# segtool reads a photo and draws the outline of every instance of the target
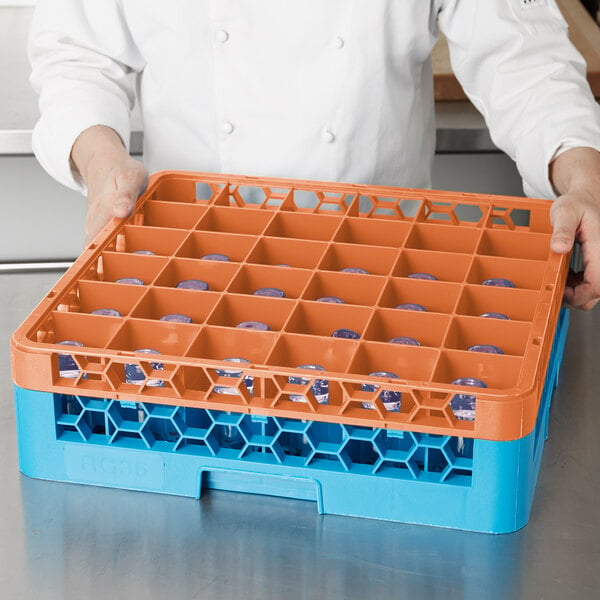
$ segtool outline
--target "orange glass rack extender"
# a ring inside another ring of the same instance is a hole
[[[524,437],[534,428],[570,258],[550,252],[550,201],[486,195],[202,173],[164,172],[153,175],[133,214],[125,220],[112,219],[11,337],[13,381],[21,388],[133,402],[148,402],[502,441]],[[471,418],[456,410],[456,399],[471,400]],[[68,374],[60,365],[62,359],[71,364]],[[326,385],[326,402],[316,393]],[[233,368],[229,358],[243,358]]]

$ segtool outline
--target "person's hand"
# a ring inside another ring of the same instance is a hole
[[[72,161],[86,184],[87,192],[86,246],[90,243],[104,226],[114,217],[123,218],[129,216],[135,207],[137,199],[147,186],[148,174],[143,164],[129,156],[119,136],[111,129],[105,126],[94,126],[82,132],[75,142],[71,154]]]
[[[550,213],[553,232],[550,244],[551,250],[557,253],[568,253],[577,240],[582,246],[584,271],[578,272],[570,271],[565,289],[564,300],[569,307],[590,311],[600,300],[600,153],[590,148],[574,148],[560,155],[551,165],[551,176],[554,186],[561,195],[555,200]]]

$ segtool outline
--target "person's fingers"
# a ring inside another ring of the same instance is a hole
[[[584,280],[588,285],[585,294],[578,293],[578,288],[575,289],[575,301],[580,300],[580,304],[587,310],[590,303],[597,301],[600,297],[600,210],[589,210],[582,223],[580,236],[582,240],[582,248],[584,263]]]
[[[551,222],[553,226],[553,232],[550,245],[552,251],[560,254],[564,254],[570,251],[573,246],[580,221],[580,216],[578,211],[571,205],[567,202],[560,199],[556,200],[551,209]]]
[[[145,190],[148,180],[148,174],[144,166],[140,163],[131,159],[129,163],[113,170],[112,174],[107,178],[101,179],[94,189],[89,189],[87,217],[85,231],[86,235],[85,243],[87,246],[113,217],[124,218],[128,216],[133,212],[139,195]]]
[[[568,276],[564,296],[564,302],[571,307],[589,311],[600,299],[600,218],[593,212],[589,212],[583,220],[579,228],[579,234],[583,256],[584,270],[576,273],[571,271]]]
[[[86,247],[110,220],[113,216],[112,199],[112,194],[105,194],[88,200],[88,207],[85,231],[86,234],[85,243]]]
[[[590,310],[600,302],[600,299],[595,299],[581,306],[580,308],[585,311],[589,311]]]
[[[581,242],[584,261],[584,271],[577,273],[570,272],[567,280],[563,298],[566,305],[570,307],[585,310],[591,309],[597,302],[600,297],[600,223],[597,219],[594,211],[585,211],[582,207],[581,199],[573,195],[567,195],[556,200],[551,209],[550,215],[553,231],[550,247],[553,252],[562,254],[570,252],[577,237]]]
[[[92,235],[86,232],[85,238],[84,241],[84,247],[87,247],[91,243],[95,236],[96,235]]]
[[[595,299],[594,295],[594,291],[592,286],[589,282],[585,281],[580,284],[574,287],[571,302],[572,306],[576,308],[581,308],[587,304]]]
[[[589,242],[583,245],[585,268],[581,281],[573,286],[573,296],[572,301],[575,306],[588,310],[587,306],[591,303],[595,303],[600,297],[600,242]]]
[[[144,190],[147,184],[148,175],[144,168],[140,164],[140,167],[123,169],[117,172],[115,177],[116,191],[113,203],[112,212],[112,216],[123,218],[129,216],[135,208],[137,199]]]
[[[571,299],[570,301],[566,299],[568,293],[565,293],[565,300],[564,305],[568,308],[586,311],[590,310],[600,302],[600,298],[593,299],[587,302],[580,304],[572,300],[574,296],[574,292],[572,289],[569,295]]]

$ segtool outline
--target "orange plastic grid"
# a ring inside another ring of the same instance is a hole
[[[514,440],[533,431],[568,267],[568,257],[550,253],[549,201],[531,199],[370,186],[197,173],[163,172],[153,176],[133,215],[125,221],[114,219],[84,252],[12,336],[13,381],[23,388],[130,401],[166,403],[248,413],[497,440]],[[475,421],[456,419],[449,402],[459,392],[477,397]],[[230,364],[222,359],[241,356],[250,361],[239,378],[218,376]],[[59,376],[58,354],[71,354],[80,373],[72,378]],[[402,392],[401,412],[387,412],[380,398],[381,391]],[[319,404],[310,388],[317,379],[329,381],[329,404]],[[196,278],[209,283],[209,291],[177,289],[177,282]],[[125,382],[125,365],[138,365],[146,378],[138,384]],[[485,380],[487,389],[451,385],[459,376]],[[252,293],[263,286],[284,289],[286,298],[259,297]],[[474,344],[493,344],[505,352],[501,355],[466,351]],[[267,322],[270,331],[244,330],[235,326],[247,320]],[[359,340],[331,338],[332,331],[348,327],[361,335]],[[387,343],[397,335],[418,338],[421,347]],[[514,289],[481,285],[488,278],[509,278]],[[159,317],[172,313],[187,314],[193,323],[164,322]],[[142,347],[159,350],[161,370],[155,370],[157,357],[134,352]],[[225,253],[230,262],[198,260],[207,253]],[[107,307],[120,311],[121,317],[91,315],[92,311]],[[421,303],[426,312],[396,309],[402,303]],[[326,372],[312,372],[295,368],[308,363],[323,365]],[[398,380],[368,376],[375,370],[396,373]],[[341,296],[345,304],[316,302],[322,296]],[[115,283],[122,277],[139,277],[145,285]],[[511,320],[481,318],[486,311],[506,314]],[[436,276],[435,281],[407,277],[422,271]],[[80,340],[81,349],[56,344],[61,340]],[[349,266],[365,269],[369,274],[340,272]],[[243,382],[249,375],[255,379],[252,395]],[[307,402],[291,402],[290,396],[304,395]],[[219,393],[223,387],[236,389],[236,394]],[[362,389],[363,383],[375,384],[372,392]],[[293,375],[306,383],[289,383]]]

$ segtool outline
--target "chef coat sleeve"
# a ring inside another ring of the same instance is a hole
[[[40,118],[34,129],[32,143],[34,152],[40,163],[52,177],[69,187],[84,192],[84,184],[72,167],[70,156],[73,143],[81,132],[91,126],[101,124],[114,128],[128,149],[130,133],[130,113],[135,101],[133,73],[142,71],[144,62],[134,43],[123,16],[121,2],[116,0],[38,0],[34,13],[28,41],[28,52],[32,69],[30,80],[32,86],[39,95]]]
[[[566,147],[585,146],[600,150],[600,108],[594,99],[586,79],[586,63],[568,38],[567,25],[554,0],[441,0],[438,22],[448,41],[452,67],[467,96],[484,117],[494,143],[515,161],[523,180],[525,193],[530,196],[555,199],[556,195],[549,179],[548,167],[555,154]]]

